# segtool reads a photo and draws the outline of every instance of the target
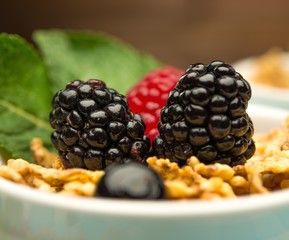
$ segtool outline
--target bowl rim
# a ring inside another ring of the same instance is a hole
[[[79,197],[73,196],[66,196],[58,194],[45,192],[12,182],[0,177],[0,203],[2,198],[14,199],[20,201],[24,204],[36,205],[52,209],[59,209],[71,212],[86,214],[111,216],[134,217],[140,217],[144,218],[149,217],[159,218],[170,217],[178,218],[189,217],[200,217],[226,215],[244,214],[250,212],[268,210],[274,208],[278,208],[289,204],[289,190],[282,190],[265,194],[248,195],[235,198],[215,200],[200,200],[196,199],[182,200],[135,200],[119,199]],[[252,113],[258,111],[263,114],[269,114],[273,118],[279,119],[289,117],[289,111],[274,107],[269,107],[256,104],[251,104],[249,109]]]
[[[252,91],[256,96],[257,97],[264,97],[264,99],[273,99],[273,100],[289,102],[288,96],[289,90],[285,88],[267,85],[252,81],[251,79],[255,72],[258,59],[261,56],[250,56],[252,57],[245,58],[237,61],[232,64],[232,65],[236,71],[241,73],[241,74],[245,79],[249,81],[252,89]],[[283,54],[282,52],[282,60],[284,64],[284,65],[289,66],[289,53],[284,52]]]
[[[59,209],[71,212],[93,215],[120,216],[129,217],[156,217],[160,218],[171,217],[204,217],[211,216],[245,214],[260,211],[269,210],[273,208],[279,208],[289,203],[289,190],[282,190],[265,194],[248,195],[235,198],[212,200],[200,200],[196,199],[178,200],[132,200],[120,199],[98,198],[90,198],[60,195],[52,193],[44,192],[14,183],[0,177],[0,188],[1,194],[6,194],[6,197],[17,199],[26,204],[28,201],[31,206],[39,205],[51,209]]]

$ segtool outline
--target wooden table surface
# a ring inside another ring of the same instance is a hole
[[[274,46],[279,46],[287,49],[289,45],[289,1],[285,0],[270,1],[244,0],[240,1],[222,0],[201,1],[191,0],[147,0],[143,1],[127,0],[119,1],[77,0],[73,1],[67,0],[38,0],[16,1],[11,0],[1,4],[0,13],[0,32],[6,32],[17,33],[29,39],[34,29],[54,27],[76,29],[86,29],[106,32],[117,36],[139,49],[150,53],[165,63],[184,68],[190,63],[197,62],[207,62],[217,58],[230,62],[249,56],[259,54]]]

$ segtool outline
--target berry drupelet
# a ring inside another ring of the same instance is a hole
[[[52,143],[58,151],[63,164],[67,168],[76,167],[94,170],[100,170],[115,162],[123,162],[124,157],[129,157],[134,161],[141,162],[145,162],[145,157],[150,147],[150,142],[148,137],[144,135],[145,127],[144,123],[140,115],[132,113],[128,106],[126,98],[112,89],[108,88],[102,80],[92,80],[86,82],[79,80],[75,80],[67,84],[66,88],[56,93],[53,100],[53,108],[50,114],[50,122],[53,129],[55,129],[51,136]]]
[[[158,126],[160,135],[155,138],[152,145],[153,153],[159,157],[166,158],[176,162],[180,165],[184,165],[189,157],[193,155],[197,156],[199,160],[207,164],[218,162],[227,164],[232,166],[245,163],[255,152],[255,145],[252,139],[254,128],[251,120],[246,111],[251,94],[251,88],[249,84],[240,74],[235,71],[233,67],[221,61],[214,61],[207,65],[200,63],[191,65],[180,79],[173,90],[170,92],[166,106],[161,111],[161,120]]]

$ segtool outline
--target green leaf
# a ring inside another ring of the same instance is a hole
[[[75,32],[55,30],[35,31],[34,38],[43,55],[44,60],[34,48],[18,35],[0,34],[0,81],[1,85],[0,92],[0,155],[6,159],[10,157],[21,158],[32,161],[30,150],[30,143],[33,137],[40,137],[48,148],[52,148],[50,137],[52,130],[49,123],[49,114],[52,108],[51,104],[54,93],[64,88],[67,82],[76,79],[86,80],[93,78],[104,80],[108,86],[114,88],[123,94],[146,73],[152,69],[159,68],[161,64],[149,56],[138,52],[120,41],[103,34],[84,32]]]
[[[0,36],[0,81],[1,85],[0,92],[0,151],[7,157],[15,157],[31,160],[31,156],[29,150],[31,141],[33,137],[42,137],[46,146],[51,147],[50,138],[51,129],[48,120],[48,115],[51,108],[52,94],[51,85],[47,75],[47,72],[43,61],[33,47],[26,42],[19,36],[2,33]]]
[[[33,38],[43,55],[46,64],[49,70],[50,76],[54,84],[54,90],[56,91],[64,88],[67,82],[76,79],[86,80],[91,79],[99,79],[105,81],[108,86],[115,89],[119,92],[125,94],[127,90],[141,78],[145,74],[150,70],[161,67],[161,64],[150,56],[141,53],[117,39],[102,33],[52,30],[40,30],[33,33]]]

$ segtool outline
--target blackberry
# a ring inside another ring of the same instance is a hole
[[[208,64],[199,63],[190,65],[186,72],[182,75],[175,87],[169,94],[166,106],[161,109],[161,120],[158,125],[159,135],[154,140],[152,144],[152,154],[175,161],[180,165],[184,165],[189,157],[193,155],[197,156],[199,160],[207,164],[218,162],[227,164],[233,166],[238,164],[242,164],[254,154],[255,150],[255,145],[252,139],[254,128],[251,120],[246,111],[251,94],[251,88],[249,84],[240,74],[235,71],[233,67],[221,61],[214,61]]]
[[[66,88],[56,93],[53,100],[53,108],[50,114],[50,124],[55,130],[51,136],[52,143],[58,151],[63,163],[66,168],[75,167],[84,168],[92,170],[100,170],[115,162],[123,162],[123,159],[128,157],[135,161],[144,163],[146,155],[150,148],[150,142],[147,136],[144,135],[145,127],[144,123],[140,115],[132,113],[128,106],[126,97],[107,87],[103,81],[99,80],[90,80],[86,82],[80,80],[76,80],[67,84]]]
[[[114,198],[122,198],[145,199],[159,199],[164,198],[165,189],[164,184],[162,180],[156,172],[149,168],[141,164],[134,162],[130,159],[126,159],[127,164],[113,164],[105,169],[105,174],[100,180],[98,184],[97,188],[95,192],[95,196],[107,197]]]

